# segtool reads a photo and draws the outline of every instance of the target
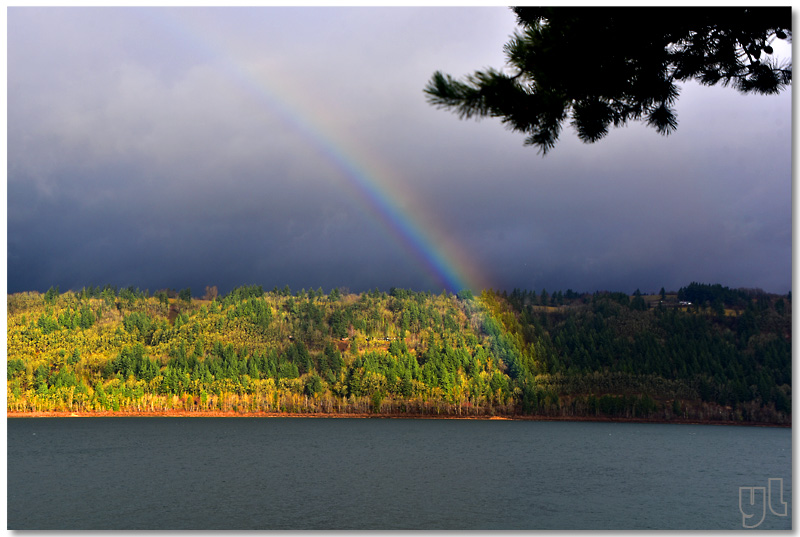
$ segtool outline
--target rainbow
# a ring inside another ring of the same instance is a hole
[[[429,218],[415,217],[408,211],[403,211],[402,206],[418,207],[408,194],[401,193],[396,186],[402,181],[391,181],[392,173],[378,161],[365,153],[357,142],[347,142],[346,137],[326,126],[324,118],[329,112],[314,113],[308,107],[296,102],[297,88],[280,87],[287,84],[285,78],[261,74],[241,61],[221,43],[214,42],[162,8],[156,8],[150,11],[152,19],[185,42],[214,60],[231,80],[301,136],[336,168],[341,172],[346,181],[346,185],[363,210],[412,257],[434,283],[453,293],[463,289],[470,289],[477,292],[488,287],[488,279],[476,268],[475,259]]]

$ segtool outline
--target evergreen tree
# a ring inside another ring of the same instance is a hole
[[[773,40],[791,38],[791,7],[750,7],[707,8],[641,7],[637,8],[537,7],[514,7],[521,30],[515,33],[504,48],[512,75],[495,69],[476,72],[461,81],[437,71],[424,90],[431,105],[456,111],[461,118],[499,117],[508,128],[526,134],[525,144],[536,146],[543,155],[555,146],[564,121],[568,119],[583,142],[594,142],[604,137],[611,126],[620,127],[631,121],[642,120],[666,136],[678,127],[674,104],[679,94],[677,83],[693,80],[705,85],[723,84],[744,93],[775,94],[791,83],[791,62],[773,59]]]

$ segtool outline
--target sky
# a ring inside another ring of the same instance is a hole
[[[649,292],[676,290],[694,281],[784,293],[791,289],[792,233],[791,90],[776,96],[744,96],[731,89],[684,84],[677,105],[679,128],[667,138],[639,123],[615,130],[597,144],[583,144],[567,125],[554,149],[544,157],[496,120],[465,120],[428,104],[422,90],[436,69],[460,77],[479,69],[504,66],[503,46],[515,29],[515,15],[505,7],[208,8],[7,8],[7,293],[108,284],[149,290],[190,288],[196,297],[213,285],[223,294],[240,285],[360,291],[396,287],[423,291],[499,289]]]

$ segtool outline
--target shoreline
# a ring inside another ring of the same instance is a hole
[[[780,424],[760,422],[745,422],[714,420],[678,419],[674,420],[630,418],[592,417],[563,417],[514,415],[510,416],[473,416],[391,413],[310,413],[264,412],[212,411],[168,410],[170,411],[104,411],[72,412],[68,411],[32,412],[7,411],[7,418],[57,418],[72,417],[77,418],[110,417],[120,418],[131,417],[182,417],[193,418],[214,417],[237,418],[344,418],[367,419],[434,419],[459,420],[543,421],[578,422],[624,423],[682,424],[687,425],[724,425],[791,428],[791,424]]]

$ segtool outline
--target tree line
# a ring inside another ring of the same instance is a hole
[[[791,416],[791,297],[694,283],[668,296],[599,292],[592,293],[529,291],[436,294],[400,289],[353,294],[335,288],[330,292],[242,286],[221,297],[207,287],[204,299],[192,298],[190,290],[149,292],[105,286],[64,292],[52,287],[48,292],[8,295],[7,409],[18,411],[112,411],[199,410],[290,412],[358,412],[475,415],[525,415],[660,419],[711,419],[787,423]]]

